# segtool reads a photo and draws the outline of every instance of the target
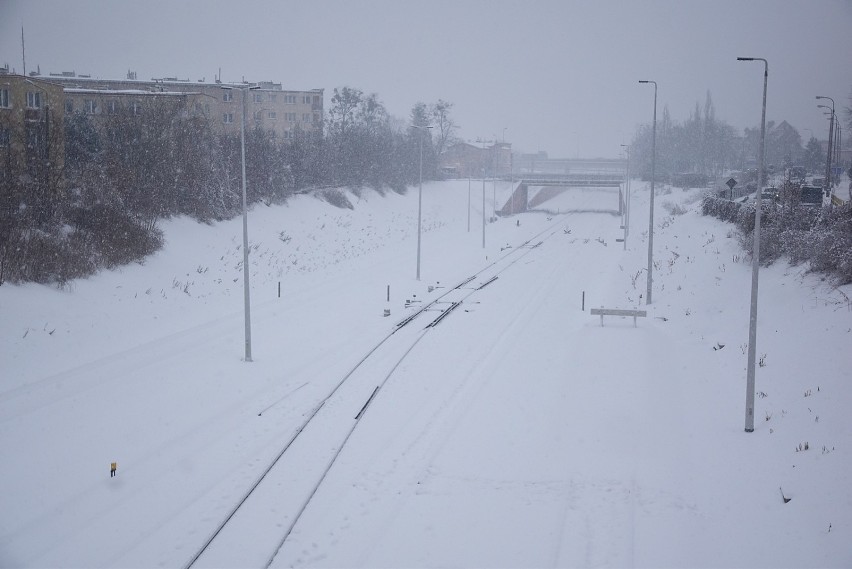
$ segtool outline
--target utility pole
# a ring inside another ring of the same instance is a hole
[[[651,180],[650,203],[649,230],[648,260],[647,277],[646,305],[652,304],[653,260],[653,237],[655,186],[655,170],[656,148],[656,121],[657,99],[657,82],[648,80],[640,80],[639,83],[652,83],[654,86],[654,99],[652,151],[652,167]]]
[[[817,101],[822,99],[831,101],[831,108],[830,125],[828,142],[826,163],[825,182],[824,191],[826,191],[830,197],[832,192],[831,175],[831,166],[834,137],[834,114],[835,102],[831,97],[823,96],[816,96]]]
[[[745,432],[754,432],[754,409],[757,322],[758,288],[760,237],[760,230],[762,199],[762,192],[764,181],[765,135],[766,100],[768,76],[768,63],[766,59],[758,58],[744,58],[738,57],[737,61],[762,61],[765,67],[763,93],[761,132],[758,155],[758,185],[755,203],[755,226],[753,236],[753,249],[751,295],[747,373],[747,382]]]

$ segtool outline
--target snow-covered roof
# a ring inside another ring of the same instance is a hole
[[[75,94],[93,94],[104,95],[102,94],[117,95],[150,96],[177,96],[196,95],[201,94],[196,92],[158,91],[143,90],[135,89],[97,89],[75,88],[66,87],[63,92]]]

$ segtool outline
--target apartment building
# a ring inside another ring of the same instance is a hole
[[[38,180],[54,171],[61,170],[64,159],[64,92],[61,86],[40,79],[0,72],[0,182],[13,175]]]
[[[188,98],[186,102],[188,110],[206,115],[217,132],[238,133],[241,125],[242,95],[246,95],[246,128],[259,127],[282,139],[292,139],[297,131],[322,131],[324,89],[298,90],[284,90],[282,84],[269,81],[246,84],[181,80],[173,77],[138,81],[134,72],[128,72],[127,77],[120,80],[98,79],[70,72],[38,76],[42,80],[64,87],[66,96],[65,113],[82,112],[95,116],[110,114],[129,105],[141,105],[143,100],[150,100],[156,96],[174,96],[179,93]]]
[[[79,113],[87,115],[95,124],[117,114],[142,114],[145,107],[176,109],[185,116],[205,116],[216,132],[239,134],[245,95],[246,129],[260,127],[281,140],[293,139],[297,131],[322,132],[324,95],[323,89],[299,90],[285,90],[280,83],[266,81],[253,84],[234,84],[165,78],[146,81],[136,79],[135,73],[131,72],[122,80],[98,79],[72,72],[43,75],[36,73],[24,76],[10,72],[7,66],[0,69],[0,181],[11,175],[18,179],[41,179],[50,172],[61,172],[64,158],[64,126],[66,117]]]

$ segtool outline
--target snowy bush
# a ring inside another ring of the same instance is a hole
[[[809,262],[811,270],[826,273],[834,276],[838,284],[852,283],[852,202],[839,206],[810,207],[799,205],[794,189],[787,188],[782,194],[781,203],[762,202],[760,251],[761,263],[770,264],[779,258],[786,257],[794,264]],[[701,209],[704,215],[710,215],[735,224],[739,231],[739,241],[744,250],[752,253],[755,207],[754,203],[741,203],[719,198],[709,194],[704,196]]]
[[[679,204],[674,203],[670,202],[663,202],[663,208],[672,216],[678,216],[687,213],[687,208]]]
[[[347,197],[341,190],[335,189],[321,191],[321,198],[333,206],[343,209],[349,209],[353,211],[354,207]]]

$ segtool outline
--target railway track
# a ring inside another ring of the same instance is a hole
[[[371,405],[380,399],[382,388],[421,340],[484,288],[494,283],[505,272],[558,232],[556,223],[517,247],[507,250],[503,255],[476,273],[441,293],[397,323],[336,382],[331,386],[313,407],[306,411],[272,459],[218,523],[185,564],[186,569],[204,565],[206,559],[221,566],[223,555],[239,556],[233,561],[243,566],[258,564],[268,568],[282,548]],[[245,551],[245,535],[252,535],[252,553]],[[277,401],[261,411],[258,416],[274,407]],[[265,551],[261,560],[256,550],[262,547]],[[303,383],[289,393],[297,391],[307,384]],[[257,520],[266,520],[270,523],[259,524]]]

